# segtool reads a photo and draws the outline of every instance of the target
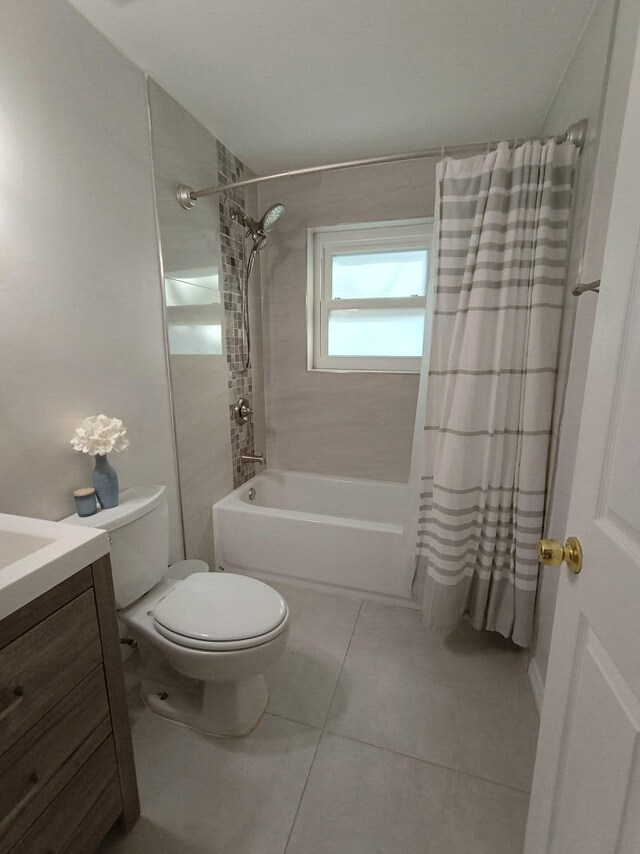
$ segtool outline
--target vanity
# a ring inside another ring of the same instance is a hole
[[[87,854],[95,849],[116,822],[127,832],[140,814],[111,574],[108,536],[105,531],[0,514],[0,854]]]

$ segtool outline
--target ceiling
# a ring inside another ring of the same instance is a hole
[[[257,173],[437,146],[536,133],[591,11],[592,0],[321,0],[69,0],[83,15],[137,65],[146,71]]]

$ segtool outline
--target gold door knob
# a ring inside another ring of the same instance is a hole
[[[538,542],[537,552],[539,561],[547,565],[558,566],[565,561],[570,571],[576,574],[580,572],[582,567],[583,554],[581,545],[578,539],[574,537],[569,537],[563,547],[561,541],[543,539]]]

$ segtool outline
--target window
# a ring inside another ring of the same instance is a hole
[[[309,369],[414,372],[419,371],[423,344],[431,220],[424,219],[390,223],[376,223],[308,229],[308,365]]]

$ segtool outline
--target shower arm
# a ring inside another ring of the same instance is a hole
[[[199,198],[246,186],[258,184],[273,180],[366,166],[414,160],[438,156],[463,154],[482,148],[495,148],[500,141],[491,141],[452,146],[441,146],[420,151],[366,158],[312,167],[308,167],[214,186],[197,191],[187,185],[179,184],[176,194],[178,201],[184,209],[189,210],[193,208]],[[571,142],[580,152],[586,141],[588,125],[587,119],[582,119],[570,126],[564,134],[547,137],[533,137],[528,140],[545,142],[553,140],[558,143]],[[527,141],[520,138],[508,141],[512,143]]]

